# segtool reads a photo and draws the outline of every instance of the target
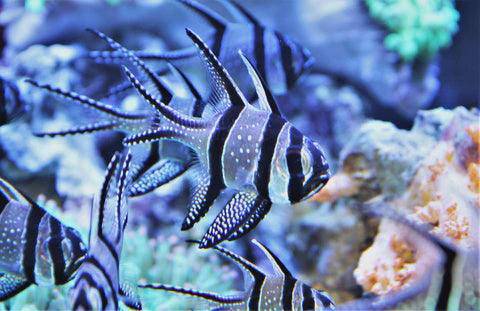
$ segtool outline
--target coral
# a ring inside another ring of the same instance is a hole
[[[382,220],[379,228],[379,232],[376,237],[372,245],[363,253],[355,270],[354,275],[358,283],[367,291],[381,295],[404,288],[423,277],[429,270],[431,266],[438,263],[439,257],[438,251],[428,242],[407,228],[400,225],[396,224],[389,220]]]
[[[390,33],[386,37],[384,42],[386,47],[390,50],[397,52],[405,61],[411,61],[417,58],[425,59],[433,56],[439,50],[449,45],[453,35],[458,29],[459,13],[454,9],[453,1],[449,0],[403,0],[397,1],[375,0],[365,0],[371,16],[386,26]]]
[[[450,240],[464,250],[475,250],[479,248],[478,237],[479,226],[478,219],[479,204],[477,187],[478,183],[477,167],[480,163],[478,157],[478,113],[474,111],[466,116],[462,110],[458,110],[444,127],[439,135],[440,139],[421,162],[407,189],[389,202],[398,209],[402,211],[411,219],[420,223],[429,223],[432,227],[432,232],[442,238]],[[428,267],[432,267],[435,259],[432,253],[426,252],[423,239],[415,239],[405,233],[401,226],[382,219],[377,237],[371,247],[362,254],[355,275],[357,281],[365,290],[380,294],[384,294],[404,288],[409,284]],[[464,271],[460,271],[461,275],[468,275],[472,270],[472,266],[465,266]]]

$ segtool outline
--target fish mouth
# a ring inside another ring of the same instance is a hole
[[[328,181],[330,177],[330,176],[329,172],[326,173],[321,175],[313,176],[305,182],[304,187],[305,194],[304,200],[308,199],[314,195],[323,188]]]

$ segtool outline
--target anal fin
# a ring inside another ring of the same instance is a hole
[[[33,283],[25,279],[11,274],[5,273],[0,273],[0,301],[4,301],[16,295],[24,290]]]
[[[236,240],[245,235],[255,228],[270,210],[272,205],[272,203],[269,199],[265,199],[259,203],[255,208],[255,209],[246,222],[245,222],[227,239],[230,241]]]
[[[242,226],[262,204],[265,201],[255,193],[251,192],[239,192],[233,196],[227,204],[218,215],[203,238],[200,244],[200,248],[209,248],[223,241],[228,238]]]

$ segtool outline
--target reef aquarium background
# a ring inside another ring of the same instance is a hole
[[[140,165],[149,164],[138,182],[127,178],[123,196],[109,189],[107,199],[128,210],[128,221],[119,252],[119,276],[110,268],[106,273],[120,285],[129,284],[131,299],[139,300],[145,310],[202,310],[217,307],[201,299],[163,290],[137,287],[139,283],[159,283],[227,296],[240,293],[253,302],[252,280],[236,264],[212,248],[202,249],[186,240],[202,240],[219,213],[224,217],[216,233],[231,225],[235,233],[244,230],[242,214],[265,216],[255,228],[240,238],[218,244],[257,265],[270,278],[280,280],[277,286],[261,292],[260,302],[273,301],[289,292],[271,261],[251,240],[255,239],[270,249],[295,278],[326,295],[341,310],[425,309],[480,310],[479,257],[480,167],[479,75],[480,6],[477,0],[416,0],[198,0],[213,16],[195,10],[188,0],[2,0],[0,6],[0,178],[32,200],[12,205],[18,196],[6,195],[0,201],[0,289],[2,310],[71,310],[76,273],[60,285],[39,276],[57,274],[58,256],[54,256],[54,242],[41,242],[43,227],[33,221],[10,221],[24,209],[42,208],[62,223],[79,231],[90,255],[108,263],[110,254],[99,252],[89,242],[89,229],[102,221],[95,212],[101,205],[101,189],[109,161],[131,136],[161,127],[166,121],[130,83],[123,65],[157,101],[169,102],[168,93],[173,99],[169,109],[195,121],[201,117],[193,107],[205,107],[201,120],[236,110],[222,107],[222,95],[235,93],[220,73],[212,79],[184,28],[198,34],[218,58],[255,111],[272,111],[312,141],[301,149],[319,147],[329,168],[330,180],[293,204],[273,202],[268,212],[263,204],[251,212],[241,196],[236,205],[228,201],[240,189],[227,185],[204,217],[188,230],[181,229],[193,199],[202,199],[197,190],[204,182],[196,168],[202,157],[180,142],[166,140],[130,146],[132,159],[130,176]],[[34,258],[35,284],[8,294],[12,280],[33,282],[25,274],[25,264]],[[284,175],[292,177],[292,160],[286,169],[273,160],[269,163],[271,188]],[[274,158],[285,142],[278,133],[270,143],[258,149]],[[221,167],[231,150],[217,147],[197,152],[211,155]],[[240,133],[233,152],[249,153],[250,132]],[[195,52],[188,58],[157,59],[186,49]],[[250,165],[240,163],[224,166],[224,172],[246,170]],[[88,29],[99,31],[122,45],[110,44]],[[301,154],[300,173],[314,160]],[[141,121],[127,121],[123,117],[148,112]],[[246,130],[261,121],[253,116],[243,122]],[[60,244],[64,260],[72,246]],[[305,290],[300,296],[305,310],[309,307]],[[34,231],[38,242],[25,251]],[[103,288],[109,295],[123,301],[119,293]],[[262,78],[254,83],[250,78],[256,69]],[[39,267],[41,260],[54,261],[50,267]],[[7,232],[22,232],[13,242]],[[267,88],[267,99],[254,88]],[[296,149],[290,148],[285,157],[291,160]],[[253,167],[252,176],[258,175],[259,167]],[[257,177],[257,190],[264,179]],[[0,183],[2,194],[10,193]],[[192,84],[183,83],[182,73]],[[128,309],[122,301],[117,307]],[[6,246],[15,245],[13,253]]]

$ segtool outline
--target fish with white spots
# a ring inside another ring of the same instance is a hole
[[[215,112],[201,118],[188,116],[164,104],[147,90],[126,66],[125,71],[129,80],[143,98],[154,107],[162,120],[159,124],[144,132],[132,135],[124,139],[124,144],[131,145],[161,140],[175,140],[189,147],[195,152],[198,162],[195,166],[201,172],[188,214],[182,225],[183,230],[189,229],[205,215],[209,208],[225,189],[232,189],[236,192],[214,221],[203,238],[200,247],[204,248],[213,246],[227,239],[236,239],[253,229],[269,211],[272,203],[297,203],[310,197],[321,189],[330,177],[329,167],[319,145],[304,135],[283,117],[267,84],[245,55],[240,54],[254,83],[259,99],[256,105],[250,104],[214,54],[198,35],[187,29],[187,34],[197,47],[207,69],[211,87],[211,96],[207,101]]]

